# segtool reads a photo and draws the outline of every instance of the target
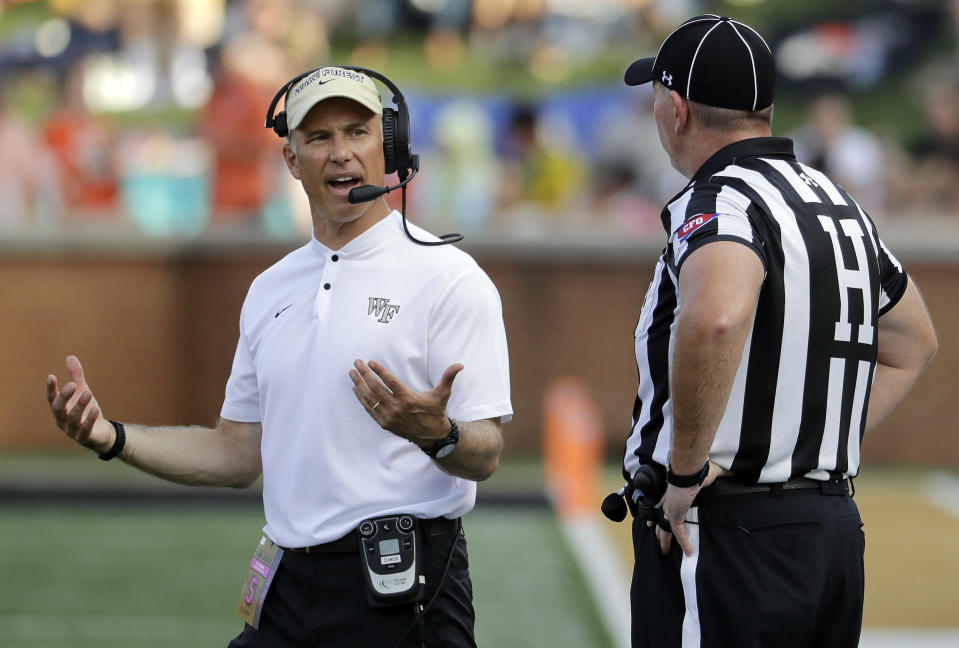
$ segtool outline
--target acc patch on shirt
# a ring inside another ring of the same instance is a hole
[[[714,219],[718,215],[715,213],[709,213],[705,214],[700,214],[685,221],[682,226],[677,229],[675,233],[679,242],[684,241],[702,226]]]

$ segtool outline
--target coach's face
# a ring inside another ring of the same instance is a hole
[[[383,186],[385,173],[381,117],[359,103],[345,98],[335,97],[320,102],[310,110],[298,127],[292,131],[290,140],[283,148],[284,156],[291,174],[301,182],[309,198],[315,228],[322,219],[343,223],[355,221],[367,215],[377,220],[388,213],[389,207],[383,199],[352,205],[348,200],[350,189],[368,184]]]

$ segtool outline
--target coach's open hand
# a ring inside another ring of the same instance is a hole
[[[359,401],[374,420],[383,428],[424,448],[432,446],[434,442],[447,436],[450,430],[446,409],[456,375],[464,368],[462,364],[456,363],[447,368],[436,387],[424,392],[412,391],[383,366],[373,361],[367,363],[358,359],[349,374],[354,384],[353,391]]]
[[[66,366],[71,380],[59,390],[56,375],[48,375],[46,382],[46,395],[58,427],[78,443],[99,453],[105,452],[112,446],[115,433],[113,427],[105,418],[85,379],[82,366],[77,357],[71,355],[66,358]]]

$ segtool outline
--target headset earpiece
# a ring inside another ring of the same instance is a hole
[[[394,171],[400,172],[401,177],[413,167],[412,159],[409,114],[402,96],[393,98],[397,102],[398,110],[393,112],[394,128],[393,153]]]
[[[382,122],[383,144],[385,164],[385,173],[388,175],[397,171],[397,118],[396,111],[390,108],[384,107],[382,115]]]
[[[294,84],[312,72],[312,71],[298,75],[282,86],[276,94],[269,105],[266,115],[264,126],[271,129],[280,137],[285,138],[289,133],[285,105],[283,110],[274,116],[274,112],[281,98],[284,100],[290,89]]]
[[[287,126],[286,112],[283,110],[274,117],[272,127],[274,132],[280,137],[285,138],[289,133]]]

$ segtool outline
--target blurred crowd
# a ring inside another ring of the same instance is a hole
[[[419,177],[409,187],[408,216],[431,230],[530,238],[582,233],[639,239],[660,237],[660,205],[684,186],[658,144],[649,88],[624,88],[619,76],[572,88],[561,83],[564,66],[622,42],[634,56],[649,52],[671,26],[704,7],[702,1],[596,0],[588,4],[532,0],[52,0],[0,4],[0,231],[17,232],[125,229],[160,236],[193,236],[212,231],[263,231],[279,236],[298,236],[310,231],[308,205],[282,162],[279,139],[262,125],[269,100],[283,83],[305,69],[340,62],[387,70],[396,35],[404,33],[434,70],[465,64],[467,50],[504,66],[524,66],[551,90],[534,96],[490,90],[444,92],[395,79],[412,109],[414,150],[423,158]],[[959,204],[959,0],[941,2],[953,50],[916,63],[909,71],[911,111],[883,128],[864,128],[848,85],[822,84],[801,94],[799,117],[786,133],[773,124],[775,133],[795,138],[798,157],[835,177],[878,219],[956,219]]]

